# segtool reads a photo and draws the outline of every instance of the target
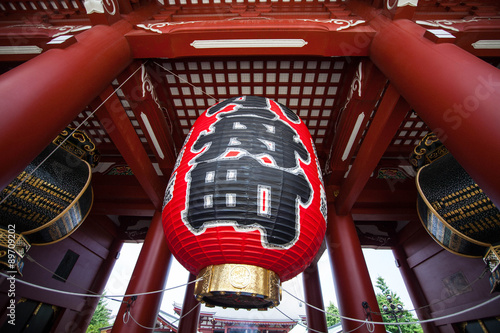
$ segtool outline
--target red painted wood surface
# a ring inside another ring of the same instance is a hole
[[[330,257],[333,276],[340,313],[343,316],[363,320],[367,319],[362,303],[367,302],[372,312],[380,313],[378,305],[359,241],[354,223],[350,215],[341,216],[336,214],[335,207],[332,203],[328,205],[328,224],[326,240]],[[360,322],[344,319],[342,319],[342,324],[343,330],[348,331],[357,329],[357,332],[369,332],[367,326]],[[375,325],[373,333],[385,333],[385,329],[383,325]],[[372,313],[371,318],[374,321],[381,321],[381,317]]]
[[[130,25],[123,23],[112,27],[97,26],[77,36],[78,42],[64,50],[50,50],[0,76],[0,99],[3,105],[0,111],[0,132],[2,136],[0,143],[0,149],[3,153],[0,163],[0,188],[6,187],[79,113],[131,62],[131,55],[127,41],[123,37],[124,30],[130,29]]]
[[[182,307],[181,316],[179,321],[178,332],[192,333],[196,333],[198,331],[198,327],[201,308],[201,304],[197,301],[194,295],[194,291],[195,283],[190,283],[186,288],[184,299]],[[196,280],[196,276],[192,274],[189,274],[188,282],[192,282]]]
[[[498,172],[500,165],[500,144],[498,126],[500,119],[498,108],[500,104],[500,70],[451,44],[435,44],[422,36],[426,30],[412,22],[402,20],[388,24],[376,35],[371,46],[370,57],[410,105],[436,134],[457,160],[497,206],[500,205],[500,178]]]
[[[107,132],[132,170],[134,174],[147,194],[156,209],[161,209],[163,199],[164,189],[166,186],[162,178],[159,177],[148,156],[130,121],[127,116],[123,107],[111,88],[109,87],[104,91],[100,100],[105,101],[109,95],[110,97],[96,113],[99,120],[104,126]]]
[[[377,110],[373,121],[361,146],[356,159],[345,182],[341,186],[339,195],[336,201],[336,209],[339,214],[348,214],[351,210],[359,195],[363,189],[383,154],[386,150],[394,135],[409,109],[407,103],[401,99],[396,90],[391,85],[387,89]]]
[[[304,271],[302,276],[303,280],[305,300],[307,304],[305,304],[307,320],[307,325],[309,329],[321,332],[326,332],[328,331],[325,313],[308,305],[311,305],[320,309],[325,310],[322,293],[320,278],[317,263],[313,263]]]
[[[153,218],[145,240],[128,286],[126,292],[127,295],[138,293],[160,290],[164,288],[168,273],[171,254],[168,248],[163,232],[160,212],[156,212]],[[155,293],[146,295],[139,295],[130,308],[130,313],[137,322],[143,326],[148,327],[154,327],[159,310],[162,297],[162,293]],[[136,324],[131,317],[127,323],[123,323],[123,316],[127,309],[127,303],[132,297],[125,297],[117,315],[112,331],[114,333],[129,333],[152,332],[152,330],[145,329]]]

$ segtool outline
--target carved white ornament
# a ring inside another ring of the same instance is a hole
[[[391,4],[391,0],[387,0],[386,1],[386,6],[388,10],[392,10],[397,4],[397,7],[401,7],[410,6],[416,7],[418,4],[418,0],[392,0],[393,1]]]
[[[105,0],[103,1],[104,5],[104,9],[112,16],[116,14],[117,10],[117,3],[115,3],[115,0]]]
[[[141,71],[142,87],[143,93],[142,97],[146,97],[146,92],[150,93],[153,100],[157,105],[160,111],[163,111],[159,103],[159,100],[153,85],[151,79],[148,74],[144,65],[145,64],[141,64]],[[146,114],[141,112],[141,118],[143,121],[149,134],[153,144],[160,158],[164,160],[164,154],[157,139],[154,131],[152,127]]]
[[[299,21],[316,22],[314,23],[335,24],[340,26],[335,31],[340,31],[346,29],[356,26],[367,22],[363,20],[354,20],[332,19],[327,20],[311,19],[299,19]],[[199,23],[204,21],[188,21],[184,22],[167,22],[144,24],[139,24],[135,26],[140,28],[161,34],[164,32],[160,29],[169,26],[182,25]]]
[[[356,26],[360,24],[366,23],[366,21],[362,20],[353,20],[333,19],[328,20],[310,19],[300,19],[303,21],[315,22],[320,23],[332,23],[341,26],[336,29],[336,31],[340,31],[346,29]]]
[[[33,29],[39,29],[52,30],[61,31],[57,33],[56,33],[50,36],[54,38],[72,32],[70,33],[77,32],[87,30],[91,28],[91,26],[52,26],[40,24],[34,25],[26,24],[22,24],[24,25],[15,25],[9,26],[9,28],[13,27],[17,27]]]
[[[142,90],[143,92],[142,97],[145,97],[147,91],[148,92],[150,93],[151,97],[157,106],[159,110],[163,112],[163,109],[160,104],[158,96],[155,90],[150,77],[146,69],[144,64],[141,64],[141,72],[142,86]],[[167,116],[167,118],[170,128],[170,133],[173,133],[173,124],[171,120],[168,112],[165,112]]]
[[[161,110],[162,110],[161,106],[159,102],[159,99],[157,95],[151,80],[148,73],[147,72],[144,64],[141,64],[141,69],[142,89],[143,93],[142,97],[145,97],[147,91],[148,92],[149,92],[153,100],[156,104],[160,111]]]
[[[160,29],[167,26],[182,25],[187,24],[198,23],[195,21],[190,21],[186,22],[167,22],[148,24],[141,24],[135,25],[139,28],[140,28],[154,32],[161,34],[163,33]]]
[[[456,28],[451,25],[457,24],[474,22],[478,22],[482,20],[481,18],[473,18],[469,20],[417,20],[416,23],[420,25],[436,27],[441,27],[439,28],[447,29],[453,31],[458,31],[460,30]]]
[[[349,103],[355,91],[359,92],[358,93],[358,96],[361,97],[362,91],[362,62],[360,62],[358,66],[358,68],[351,84],[350,90],[345,103],[343,107],[343,109],[345,109]]]
[[[111,15],[115,15],[117,11],[117,5],[114,0],[85,0],[84,3],[85,8],[88,14],[94,13],[103,14],[106,12]]]
[[[359,113],[357,120],[355,124],[352,132],[347,143],[341,159],[343,160],[341,161],[345,161],[349,155],[353,146],[355,140],[363,122],[365,115],[363,111],[360,115]]]

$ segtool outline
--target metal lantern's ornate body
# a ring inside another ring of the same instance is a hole
[[[413,166],[418,170],[416,182],[419,195],[417,199],[417,210],[421,221],[428,232],[442,247],[451,252],[460,255],[470,257],[482,257],[489,267],[492,274],[491,279],[492,291],[500,291],[499,265],[500,259],[500,211],[465,170],[448,151],[433,133],[428,133],[415,149],[410,159]]]
[[[164,229],[171,251],[186,269],[204,279],[196,287],[197,296],[209,304],[241,308],[266,308],[277,304],[279,300],[278,284],[295,276],[304,270],[315,256],[323,240],[326,227],[326,197],[320,169],[311,137],[305,125],[291,110],[271,100],[261,97],[247,96],[229,99],[213,106],[198,118],[187,138],[179,157],[166,190],[163,214]]]
[[[55,243],[67,237],[81,225],[90,211],[93,203],[93,194],[91,184],[92,171],[91,165],[97,165],[100,155],[95,146],[85,133],[67,128],[34,159],[16,179],[0,192],[0,267],[6,266],[10,270],[16,269],[20,274],[24,265],[23,257],[32,245],[46,245]]]

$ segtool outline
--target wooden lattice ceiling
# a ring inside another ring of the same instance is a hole
[[[345,102],[341,93],[349,87],[357,63],[345,58],[299,57],[255,57],[229,58],[218,57],[201,59],[195,58],[174,60],[156,59],[149,60],[146,66],[153,77],[158,79],[155,83],[156,88],[164,91],[160,104],[164,106],[163,111],[169,125],[177,128],[181,137],[177,141],[182,142],[199,115],[212,105],[233,96],[246,95],[256,95],[269,97],[287,106],[299,115],[308,127],[316,145],[324,166],[330,148],[326,140],[336,134],[340,111]],[[396,159],[395,165],[407,164],[407,159],[414,147],[429,130],[425,124],[414,112],[409,112],[384,156],[388,159]],[[120,154],[109,137],[105,129],[92,113],[100,105],[96,103],[80,114],[73,122],[72,126],[79,126],[94,139],[103,155],[103,160],[109,159],[115,162]],[[120,82],[116,79],[113,86],[137,135],[154,162],[153,149],[131,106],[134,102],[119,87]],[[360,130],[361,135],[359,140],[353,147],[354,157],[363,141],[372,119],[376,112],[375,106],[365,127]]]

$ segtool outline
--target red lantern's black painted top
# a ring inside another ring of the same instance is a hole
[[[323,240],[326,227],[326,198],[319,165],[312,140],[307,128],[297,115],[285,106],[264,97],[244,96],[229,99],[213,106],[200,116],[189,133],[166,190],[163,214],[164,229],[171,251],[185,268],[195,274],[208,265],[231,263],[249,264],[272,270],[284,281],[297,275],[308,266],[316,254]]]

